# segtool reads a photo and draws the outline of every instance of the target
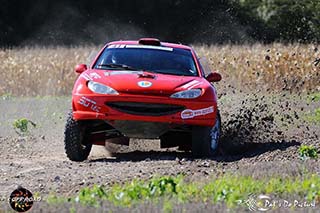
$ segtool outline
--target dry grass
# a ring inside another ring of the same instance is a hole
[[[0,80],[0,95],[4,94],[28,96],[42,95],[66,95],[71,94],[73,83],[77,76],[74,72],[75,65],[79,63],[86,63],[88,58],[94,47],[76,47],[72,48],[62,47],[32,47],[34,48],[10,49],[0,50],[1,70],[1,75],[3,76]]]
[[[275,44],[268,45],[259,45],[261,44],[242,46],[205,46],[195,47],[199,55],[207,57],[211,67],[219,71],[223,74],[225,80],[236,87],[257,90],[273,90],[277,91],[281,90],[298,91],[320,91],[320,60],[320,50],[314,45],[305,45],[299,44],[291,45]]]
[[[224,85],[231,85],[244,90],[272,90],[277,91],[281,90],[298,91],[320,91],[320,61],[320,52],[315,45],[309,44],[310,45],[295,44],[289,45],[277,44],[265,45],[258,44],[254,45],[248,45],[236,46],[232,45],[216,46],[196,46],[194,47],[200,56],[204,56],[208,58],[212,68],[221,72],[224,78]],[[95,50],[99,50],[100,47],[75,47],[71,48],[63,47],[35,47],[31,48],[24,48],[6,49],[0,50],[1,69],[0,90],[0,95],[6,94],[27,96],[42,95],[70,95],[76,75],[73,71],[75,65],[81,63],[86,63],[90,54]]]

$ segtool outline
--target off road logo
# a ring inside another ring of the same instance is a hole
[[[138,84],[138,86],[145,88],[153,86],[152,85],[152,83],[148,81],[139,81]]]
[[[24,188],[20,187],[12,192],[9,199],[10,206],[16,211],[19,212],[25,212],[31,209],[32,205],[33,205],[34,199],[32,193],[28,190]]]
[[[265,195],[261,195],[257,196],[253,195],[250,195],[248,199],[245,202],[245,203],[248,207],[250,211],[267,211],[271,209],[267,206],[265,206],[265,202],[269,202],[267,201],[272,199],[269,196]]]

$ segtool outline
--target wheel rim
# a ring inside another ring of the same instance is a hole
[[[215,125],[212,128],[210,132],[211,145],[210,143],[211,148],[213,151],[216,150],[217,146],[218,146],[218,142],[220,134],[220,121],[217,117]]]

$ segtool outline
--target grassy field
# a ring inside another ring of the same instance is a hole
[[[217,70],[222,73],[223,77],[222,85],[231,85],[244,90],[273,90],[277,91],[281,90],[296,91],[319,91],[320,67],[319,51],[317,46],[313,45],[293,44],[289,45],[277,44],[264,45],[258,44],[254,45],[245,45],[237,46],[233,45],[217,46],[194,46],[200,57],[206,57],[213,70]],[[96,46],[89,46],[87,47],[39,47],[4,49],[0,50],[0,59],[2,63],[1,71],[3,78],[0,79],[0,95],[29,96],[42,95],[67,95],[71,94],[71,90],[76,76],[73,69],[76,64],[83,63],[89,64],[91,57],[101,48]]]
[[[68,203],[71,210],[76,205],[84,207],[89,207],[102,208],[106,202],[110,211],[112,207],[133,208],[147,202],[155,204],[162,203],[162,211],[167,212],[177,211],[176,206],[180,204],[193,203],[206,203],[209,205],[221,205],[226,207],[240,210],[244,210],[248,208],[248,198],[252,197],[258,201],[251,207],[257,210],[260,208],[265,208],[269,210],[279,208],[279,206],[266,206],[264,200],[257,199],[257,195],[264,194],[268,194],[269,201],[276,200],[280,203],[291,200],[297,201],[286,209],[293,210],[299,210],[301,203],[297,200],[303,200],[312,209],[312,205],[316,205],[320,199],[320,180],[317,175],[313,175],[306,173],[302,177],[281,178],[277,177],[269,178],[260,178],[256,179],[249,176],[238,176],[229,174],[225,174],[218,177],[213,177],[205,183],[195,182],[186,182],[183,176],[173,177],[167,176],[155,177],[147,181],[134,180],[123,185],[114,185],[110,187],[94,185],[95,186],[82,188],[75,197],[62,197],[51,195],[46,200],[49,205],[53,206],[57,206]],[[181,210],[188,211],[186,208]]]

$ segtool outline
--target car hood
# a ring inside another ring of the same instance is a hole
[[[82,74],[87,80],[92,80],[109,86],[113,88],[119,92],[126,93],[139,94],[137,93],[146,94],[168,95],[180,91],[195,88],[203,88],[205,84],[209,84],[204,78],[193,76],[179,76],[163,74],[158,74],[149,72],[139,71],[118,71],[93,70],[89,70]]]

